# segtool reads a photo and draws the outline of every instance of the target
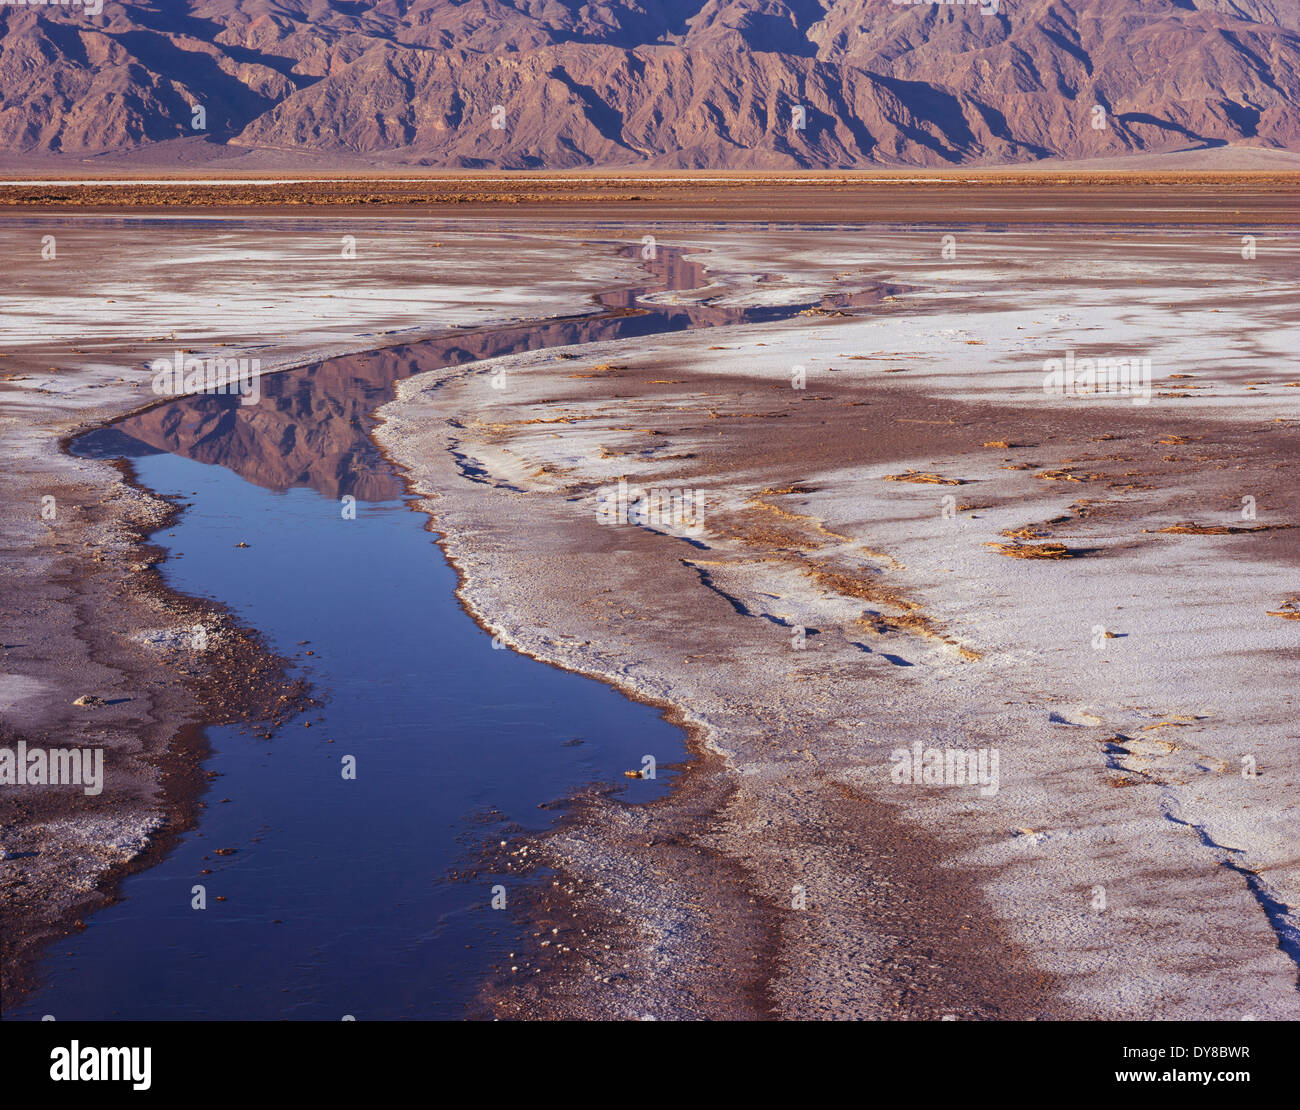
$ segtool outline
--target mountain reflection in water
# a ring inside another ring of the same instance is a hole
[[[709,284],[705,266],[683,258],[681,250],[659,246],[655,258],[641,261],[654,280],[643,286],[604,293],[595,298],[601,310],[591,314],[453,332],[406,345],[330,359],[261,378],[259,402],[246,406],[237,395],[196,394],[160,405],[77,439],[76,454],[102,458],[137,457],[163,452],[225,467],[249,482],[276,492],[305,486],[333,499],[347,495],[373,502],[397,499],[404,493],[401,480],[370,439],[375,410],[393,397],[395,382],[421,372],[528,351],[692,329],[788,319],[810,308],[834,309],[876,303],[893,290],[880,285],[856,294],[832,294],[816,302],[738,307],[711,304],[665,305],[642,300],[648,293],[700,290]],[[638,257],[641,246],[620,248],[625,257]]]

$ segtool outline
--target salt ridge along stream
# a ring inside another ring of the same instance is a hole
[[[663,795],[685,750],[682,734],[655,711],[599,683],[495,647],[455,599],[456,578],[395,470],[369,439],[374,411],[408,375],[525,350],[796,315],[809,304],[735,308],[644,303],[644,293],[706,285],[704,268],[660,247],[649,287],[601,294],[599,314],[452,333],[416,344],[334,359],[262,379],[259,403],[243,407],[236,396],[196,395],[161,405],[78,439],[74,453],[130,459],[140,485],[185,507],[177,521],[153,540],[168,549],[163,577],[176,591],[218,599],[298,665],[324,703],[289,721],[269,739],[235,727],[208,728],[211,782],[199,820],[163,862],[123,882],[120,902],[90,919],[86,930],[52,945],[40,989],[7,1017],[93,1019],[459,1018],[472,1011],[484,980],[508,967],[528,924],[512,916],[510,896],[524,880],[476,870],[484,845],[550,826],[563,799],[586,786],[618,790],[630,805]],[[660,772],[652,782],[623,776],[653,754]],[[505,886],[506,910],[492,909],[493,887]],[[345,756],[355,757],[355,780],[340,773]],[[340,511],[345,498],[357,499],[355,520]],[[193,908],[200,885],[207,908]]]

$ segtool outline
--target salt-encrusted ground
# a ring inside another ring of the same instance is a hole
[[[593,794],[533,857],[559,869],[537,915],[574,935],[529,955],[549,968],[538,989],[490,992],[498,1012],[646,1015],[1295,1016],[1295,622],[1281,617],[1295,593],[1297,503],[1288,471],[1296,414],[1295,237],[1283,231],[966,231],[954,226],[956,258],[943,258],[941,231],[690,231],[719,284],[702,295],[731,303],[809,300],[887,280],[919,289],[860,315],[738,328],[522,356],[408,382],[379,436],[424,493],[464,578],[465,602],[524,651],[600,676],[667,706],[694,731],[702,756],[666,803],[630,810]],[[587,293],[632,281],[634,266],[569,234],[521,225],[518,238],[331,219],[284,231],[265,225],[14,220],[5,226],[16,256],[0,372],[0,435],[6,448],[1,713],[16,735],[108,747],[108,786],[98,798],[5,794],[1,836],[7,982],[50,933],[101,904],[114,876],[145,862],[192,813],[197,747],[175,742],[183,723],[238,710],[155,676],[176,665],[177,629],[222,617],[157,589],[134,538],[163,518],[110,467],[62,455],[57,440],[149,402],[147,361],[177,348],[261,357],[265,371],[446,328],[587,309]],[[621,476],[634,484],[703,489],[706,527],[693,543],[638,526],[597,523],[596,492]],[[1152,357],[1152,401],[1045,397],[1043,362],[1072,350],[1081,357]],[[998,792],[892,782],[890,754],[919,740],[925,747],[997,750]],[[249,702],[280,678],[233,626],[220,656],[181,662]],[[987,543],[1064,544],[1066,559],[1008,558]],[[115,702],[95,711],[70,705],[83,692]],[[42,235],[56,235],[57,260],[39,260]],[[357,260],[338,258],[347,233],[357,234]],[[46,493],[59,504],[54,521],[39,517]]]
[[[672,800],[635,812],[593,796],[540,854],[560,875],[538,918],[586,929],[569,948],[538,948],[544,989],[504,986],[490,1000],[503,1012],[665,1017],[704,1015],[1223,1017],[1300,1017],[1297,983],[1297,623],[1284,617],[1300,587],[1291,445],[1300,416],[1295,235],[1259,231],[1253,260],[1234,233],[1042,232],[957,233],[957,259],[943,260],[937,233],[697,235],[716,283],[701,298],[768,301],[880,280],[926,287],[861,315],[710,331],[525,355],[403,382],[378,437],[420,489],[461,575],[466,605],[525,652],[607,679],[670,708],[692,728],[704,757]],[[633,487],[704,490],[707,508],[700,535],[597,521],[598,497],[622,477]],[[1044,361],[1073,351],[1080,357],[1151,357],[1151,398],[1045,396]],[[896,783],[890,754],[919,740],[924,748],[997,751],[998,791]],[[1062,558],[1014,558],[997,548],[1055,544]]]

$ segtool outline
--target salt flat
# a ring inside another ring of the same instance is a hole
[[[542,987],[493,986],[484,997],[500,1012],[620,1016],[1295,1017],[1295,725],[1297,499],[1288,476],[1299,399],[1295,308],[1300,249],[1293,230],[1259,221],[1241,228],[918,228],[660,227],[654,233],[707,266],[708,287],[651,297],[721,309],[822,302],[799,319],[536,351],[409,378],[384,411],[378,441],[409,473],[462,576],[461,600],[506,643],[661,705],[692,731],[698,758],[669,799],[638,809],[583,796],[566,824],[529,854],[559,876],[537,915],[579,915],[598,939],[576,951],[538,950]],[[115,877],[142,865],[193,817],[195,753],[175,732],[218,711],[188,686],[149,684],[180,629],[220,614],[144,585],[139,538],[168,516],[109,465],[60,452],[61,438],[150,404],[148,362],[178,348],[259,356],[268,372],[446,331],[595,310],[590,293],[633,283],[638,266],[612,243],[641,244],[645,228],[338,220],[108,221],[40,216],[5,224],[24,261],[6,295],[0,430],[7,445],[5,722],[12,731],[108,744],[107,811],[89,824],[63,807],[6,826],[6,851],[41,847],[37,864],[1,861],[20,953],[103,902]],[[1151,397],[1064,397],[1043,392],[1044,363],[1067,353],[1151,358]],[[597,494],[622,478],[633,486],[704,491],[703,533],[598,523]],[[920,740],[928,751],[998,751],[998,790],[894,782],[890,756]],[[230,629],[218,677],[247,672],[249,702],[280,678],[249,630]],[[122,697],[91,718],[70,703],[90,686]],[[1066,558],[1009,558],[998,549],[1055,545]],[[42,235],[57,236],[58,263],[38,259]],[[47,493],[60,505],[53,522],[38,515]]]
[[[566,993],[506,990],[506,1010],[630,1016],[721,1016],[720,978],[742,1013],[762,951],[728,951],[706,906],[733,868],[779,937],[763,998],[781,1016],[1087,1016],[1105,1018],[1296,1017],[1295,772],[1296,624],[1273,615],[1295,592],[1297,501],[1287,475],[1296,409],[1295,237],[1270,232],[1267,252],[1248,262],[1235,239],[1211,233],[959,235],[958,263],[944,266],[937,235],[728,234],[693,235],[710,272],[707,303],[769,302],[880,281],[919,288],[859,314],[694,333],[528,354],[401,384],[378,438],[410,472],[463,575],[462,596],[483,621],[525,652],[604,678],[672,710],[695,731],[704,778],[727,800],[703,818],[689,790],[640,817],[595,801],[542,850],[566,878],[564,905],[612,921],[615,957],[595,949],[554,970]],[[1140,352],[1153,358],[1152,396],[1072,398],[1043,393],[1044,361],[1067,351]],[[598,494],[622,478],[634,487],[705,490],[703,534],[597,522]],[[919,740],[934,748],[1001,752],[1001,788],[901,786],[890,780],[890,754]],[[1066,558],[1007,558],[995,545],[1061,544]],[[683,844],[715,861],[694,876],[669,863]],[[969,916],[945,923],[955,897]],[[636,972],[605,984],[620,963]]]

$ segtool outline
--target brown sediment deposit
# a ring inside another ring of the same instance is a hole
[[[1161,533],[1188,535],[1231,535],[1262,532],[1295,527],[1290,524],[1256,525],[1250,526],[1224,525],[1200,525],[1193,522],[1184,522],[1154,530]]]
[[[1052,543],[1025,544],[1021,543],[990,543],[986,546],[991,546],[1000,554],[1015,558],[1032,559],[1065,559],[1075,557],[1075,553],[1063,544]]]
[[[885,481],[908,482],[923,484],[958,485],[967,484],[965,479],[945,477],[937,473],[921,472],[914,470],[909,470],[899,474],[888,474],[881,476]]]
[[[304,174],[289,184],[279,175],[251,174],[229,183],[215,173],[149,175],[149,183],[131,183],[143,175],[128,169],[107,174],[118,184],[77,183],[88,171],[59,168],[50,182],[29,185],[17,180],[0,184],[0,211],[158,212],[196,210],[253,214],[275,210],[317,215],[343,215],[379,209],[391,217],[419,215],[609,218],[715,222],[739,220],[868,224],[982,222],[1022,225],[1040,223],[1240,226],[1251,223],[1294,224],[1300,205],[1300,173],[1295,171],[1219,173],[1115,172],[1074,169],[925,171],[923,176],[903,171],[772,173],[753,172],[685,173],[501,173]]]

